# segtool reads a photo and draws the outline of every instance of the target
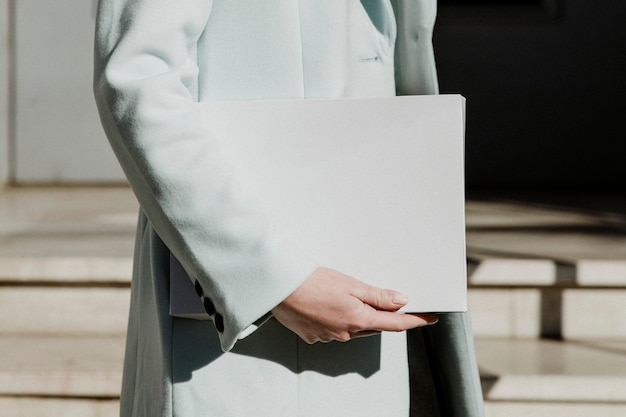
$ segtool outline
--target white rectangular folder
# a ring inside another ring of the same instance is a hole
[[[464,147],[465,99],[458,95],[379,98],[205,102],[197,104],[200,115],[217,139],[221,150],[232,164],[239,183],[259,201],[282,233],[322,266],[330,267],[373,285],[404,292],[411,300],[402,312],[458,312],[467,310],[464,202]],[[178,262],[172,258],[170,314],[175,316],[203,319],[207,317],[190,281]]]

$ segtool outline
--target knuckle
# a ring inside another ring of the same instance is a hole
[[[350,321],[347,327],[349,331],[356,332],[369,329],[370,328],[371,320],[366,319],[361,317],[356,317],[351,321]]]
[[[341,330],[337,330],[328,335],[327,339],[328,342],[333,341],[345,342],[351,339],[351,333],[348,331]]]
[[[350,333],[346,332],[343,332],[338,335],[337,334],[336,340],[342,342],[346,342],[350,340],[351,338],[351,337]]]
[[[397,323],[396,325],[392,326],[392,327],[391,331],[396,332],[401,332],[408,329],[408,328],[401,323]]]
[[[400,314],[398,314],[398,319],[394,321],[392,327],[392,331],[399,332],[406,330],[412,326],[407,326],[407,323],[405,319],[404,321],[404,316]]]
[[[359,317],[358,326],[359,331],[376,329],[381,326],[379,324],[379,312],[374,312],[373,314],[369,314]]]

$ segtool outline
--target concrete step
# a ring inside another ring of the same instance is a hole
[[[571,402],[573,403],[531,401],[511,402],[500,401],[496,402],[490,401],[485,402],[485,411],[486,417],[589,417],[623,417],[626,413],[626,407],[622,404],[611,404],[583,403]]]
[[[32,336],[9,336],[3,335],[0,340],[0,415],[15,417],[29,417],[33,416],[48,417],[114,417],[119,415],[119,397],[123,359],[124,337]]]
[[[613,211],[575,211],[541,205],[487,200],[467,200],[469,279],[469,301],[486,395],[488,417],[543,416],[626,415],[624,393],[611,387],[624,385],[623,357],[626,325],[622,320],[626,304],[626,232],[624,216]],[[131,259],[137,204],[127,188],[24,189],[3,191],[0,196],[0,334],[0,410],[11,410],[9,415],[117,416],[123,344],[128,311]],[[566,342],[548,342],[540,337],[563,338]],[[571,363],[590,364],[588,368],[578,368]]]
[[[470,288],[468,292],[468,301],[474,334],[479,337],[522,338],[546,338],[572,340],[585,339],[592,340],[613,339],[617,338],[626,340],[626,324],[623,319],[626,308],[626,288],[593,289],[513,288],[494,288],[482,289]]]
[[[558,262],[544,259],[505,259],[491,258],[470,263],[468,298],[475,334],[480,337],[542,337],[572,339],[626,338],[626,324],[622,319],[626,307],[626,260],[580,260],[573,263]]]
[[[622,320],[626,304],[626,283],[621,274],[622,261],[582,261],[578,268],[564,267],[547,260],[486,259],[471,270],[468,298],[475,333],[478,337],[527,338],[547,337],[551,338],[582,339],[626,338],[626,323]],[[8,258],[0,258],[0,332],[14,334],[124,334],[126,326],[129,302],[129,291],[132,262],[131,257],[32,257]],[[578,278],[570,278],[578,270],[582,270]]]
[[[493,339],[478,338],[476,342],[477,357],[481,373],[488,417],[512,417],[531,416],[535,417],[626,416],[626,341],[568,341]]]
[[[564,290],[528,288],[500,288],[480,289],[470,288],[468,298],[474,333],[477,337],[523,338],[561,338],[566,340],[620,338],[626,340],[626,324],[623,319],[626,303],[626,289],[568,289]],[[130,296],[128,287],[102,286],[11,286],[1,285],[0,290],[0,333],[5,334],[121,335],[125,333],[128,314]]]
[[[40,417],[119,417],[119,399],[81,399],[59,398],[31,397],[19,397],[0,397],[0,410],[2,410],[3,416],[10,417],[31,417],[35,416]]]
[[[626,416],[625,374],[626,325],[622,320],[626,304],[626,219],[624,197],[612,197],[608,206],[596,197],[584,201],[574,195],[575,204],[488,196],[466,200],[467,244],[470,278],[468,296],[477,343],[478,358],[484,383],[488,417],[545,416]],[[8,188],[0,191],[0,411],[9,416],[117,416],[124,339],[128,310],[132,250],[138,205],[129,188],[84,187],[34,188]],[[539,337],[564,338],[564,342],[544,340]]]
[[[88,256],[9,256],[3,255],[0,259],[0,286],[48,286],[52,287],[65,286],[108,286],[129,287],[132,273],[132,256],[128,253],[125,257]]]
[[[0,334],[49,335],[124,335],[127,324],[132,257],[138,205],[130,189],[125,187],[27,187],[2,189],[0,193]]]
[[[87,287],[45,287],[39,286],[19,287],[1,286],[0,291],[0,334],[19,335],[123,335],[126,331],[130,298],[129,288]]]
[[[112,399],[119,397],[125,339],[122,335],[117,337],[61,336],[5,336],[0,337],[0,397],[19,396]]]
[[[138,207],[137,202],[129,188],[123,187],[23,187],[9,188],[0,189],[0,254],[5,257],[127,257],[132,254]]]
[[[488,259],[550,260],[565,264],[574,265],[580,261],[598,260],[603,261],[626,261],[626,197],[623,193],[586,195],[570,193],[565,197],[550,192],[539,196],[528,196],[524,194],[511,197],[494,193],[478,197],[470,195],[466,200],[466,225],[468,258],[477,261]]]
[[[0,258],[0,333],[11,334],[52,335],[58,334],[69,335],[120,335],[125,334],[128,317],[130,297],[130,280],[132,269],[132,260],[130,256],[124,257],[8,257]]]
[[[602,416],[606,417],[626,415],[626,341],[564,342],[531,339],[527,340],[487,339],[478,338],[476,342],[478,362],[480,367],[486,403],[487,417],[547,416],[554,417]],[[20,337],[0,337],[0,411],[6,416],[52,416],[111,417],[116,416],[119,398],[124,341],[122,337]]]
[[[480,337],[544,337],[574,339],[626,338],[626,325],[621,319],[626,309],[626,197],[622,195],[543,194],[498,196],[491,194],[470,197],[466,202],[467,248],[469,270],[468,301],[472,315],[475,334]]]

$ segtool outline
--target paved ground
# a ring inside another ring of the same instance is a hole
[[[466,201],[467,246],[470,283],[469,297],[478,354],[489,417],[626,415],[626,327],[622,319],[626,303],[626,197],[615,194],[496,193],[470,193]],[[133,241],[138,205],[128,187],[26,187],[0,189],[0,310],[5,311],[0,320],[0,406],[14,415],[116,416],[121,373]],[[541,339],[545,334],[562,336],[564,340]],[[82,314],[72,312],[79,307]]]
[[[550,259],[566,262],[589,260],[626,261],[626,197],[617,194],[487,193],[469,194],[466,203],[467,247],[469,259],[499,258],[536,259]],[[83,188],[79,187],[54,188],[21,187],[3,189],[0,193],[0,257],[21,256],[102,256],[122,257],[131,255],[137,208],[137,204],[129,189],[122,187]]]

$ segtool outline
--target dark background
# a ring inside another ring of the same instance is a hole
[[[434,42],[441,93],[459,93],[467,97],[466,174],[468,190],[503,189],[605,190],[614,193],[623,193],[626,174],[626,125],[624,97],[626,92],[626,0],[548,0],[478,1],[440,0]]]

